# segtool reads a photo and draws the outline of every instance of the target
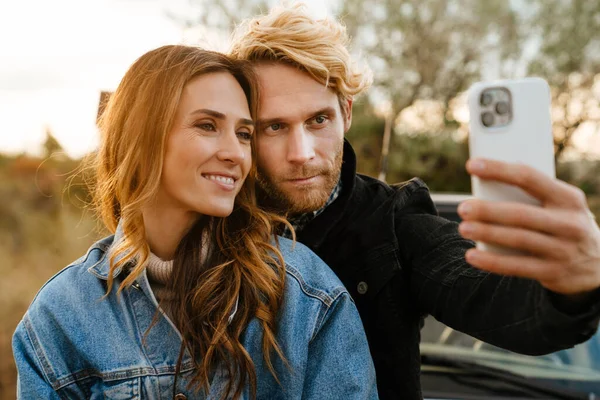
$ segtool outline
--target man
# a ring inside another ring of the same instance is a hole
[[[521,353],[542,354],[569,347],[590,338],[597,328],[600,308],[600,232],[579,189],[558,180],[550,179],[528,167],[485,160],[469,160],[467,170],[471,174],[521,187],[540,200],[542,207],[474,200],[461,204],[459,212],[464,221],[460,226],[438,217],[425,184],[417,179],[393,187],[368,177],[356,174],[355,154],[343,136],[351,125],[353,96],[365,91],[370,83],[369,73],[354,66],[346,48],[347,37],[342,26],[331,20],[312,20],[300,7],[280,8],[246,23],[234,42],[231,53],[254,64],[261,87],[256,137],[260,186],[264,196],[264,204],[288,216],[295,227],[298,240],[307,245],[329,264],[352,294],[361,315],[376,368],[381,399],[420,399],[420,328],[425,314],[430,314],[447,325],[495,345]],[[498,255],[474,249],[473,239],[524,250],[531,256]]]

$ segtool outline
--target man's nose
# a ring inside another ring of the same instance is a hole
[[[303,128],[298,128],[290,132],[288,144],[287,161],[296,164],[303,164],[309,161],[315,157],[314,144],[314,138]]]
[[[234,164],[240,164],[244,161],[246,156],[246,152],[244,148],[244,144],[242,144],[237,136],[236,132],[233,129],[225,134],[221,135],[220,142],[219,151],[217,152],[217,156],[219,160],[227,162]]]

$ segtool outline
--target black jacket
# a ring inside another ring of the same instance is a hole
[[[500,276],[480,271],[467,264],[463,254],[475,244],[459,235],[456,224],[439,217],[425,184],[417,178],[400,185],[391,186],[369,177],[356,174],[356,159],[350,144],[346,142],[344,148],[344,163],[342,169],[342,194],[317,217],[297,233],[298,240],[311,248],[335,271],[354,298],[363,322],[376,368],[379,394],[382,399],[421,399],[419,341],[424,317],[429,314],[449,326],[492,344],[520,353],[535,355],[556,351],[584,341],[593,335],[598,325],[600,307],[597,300],[575,313],[559,310],[557,298],[534,281]]]

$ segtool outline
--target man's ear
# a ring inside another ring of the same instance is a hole
[[[352,109],[353,99],[348,99],[344,104],[344,108],[343,112],[344,118],[344,134],[350,129],[352,120]]]

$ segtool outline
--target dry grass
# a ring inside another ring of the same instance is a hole
[[[94,234],[95,224],[91,217],[81,218],[81,213],[74,210],[65,210],[58,219],[51,218],[38,212],[33,211],[22,216],[27,220],[24,234],[27,238],[39,237],[45,230],[44,244],[35,239],[26,244],[22,250],[15,252],[13,238],[5,232],[1,232],[0,247],[0,274],[3,278],[0,282],[0,324],[0,399],[15,399],[16,372],[12,355],[11,344],[12,335],[23,314],[39,289],[51,276],[85,253],[99,235]]]
[[[77,165],[77,161],[66,160],[59,163],[45,162],[40,168],[40,160],[21,156],[14,159],[0,157],[0,276],[0,369],[0,399],[15,399],[16,373],[12,353],[11,341],[13,332],[39,288],[54,274],[85,253],[91,244],[100,236],[97,232],[95,221],[89,212],[84,214],[81,208],[74,205],[78,198],[86,195],[82,187],[74,188],[72,196],[63,194],[69,172]]]

